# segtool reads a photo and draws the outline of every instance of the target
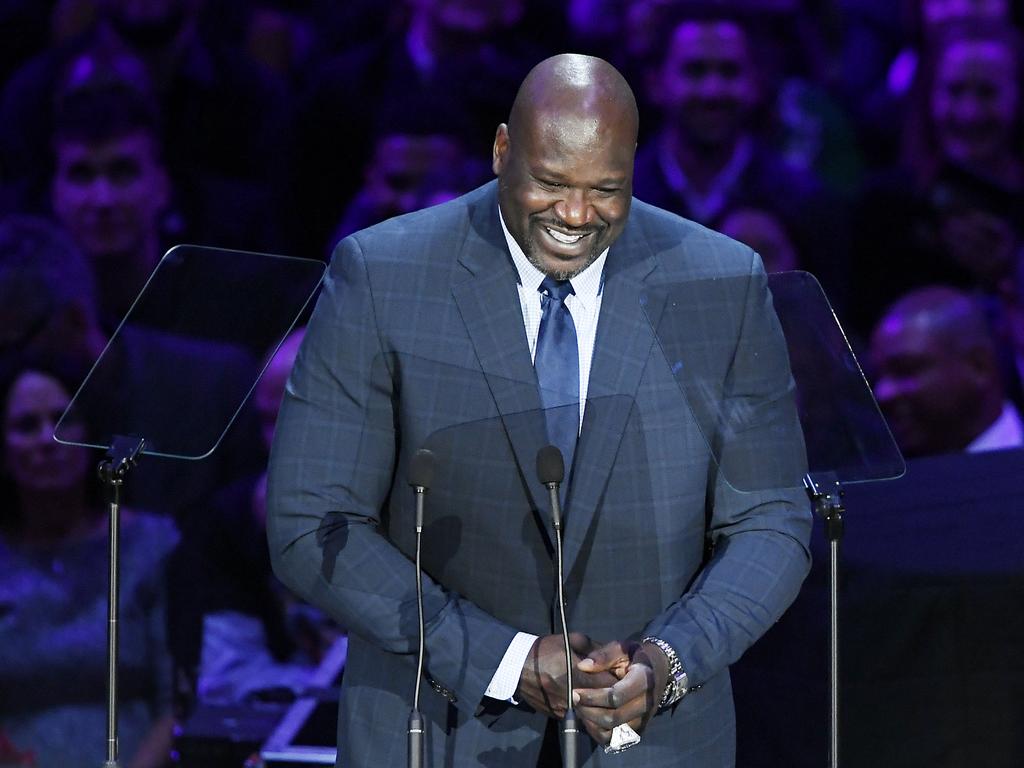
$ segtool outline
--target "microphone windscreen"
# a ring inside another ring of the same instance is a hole
[[[537,456],[537,473],[541,484],[560,483],[564,480],[564,460],[561,451],[555,445],[547,445],[539,450]]]
[[[428,489],[432,485],[435,466],[435,456],[429,449],[421,449],[415,453],[411,461],[408,476],[408,481],[410,486]]]

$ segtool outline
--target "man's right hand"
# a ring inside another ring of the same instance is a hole
[[[566,666],[563,636],[558,634],[540,637],[534,642],[523,668],[516,694],[517,698],[538,711],[559,719],[566,714]],[[574,687],[597,688],[612,687],[618,679],[610,672],[588,673],[577,670],[577,663],[598,646],[585,635],[578,633],[570,633],[569,637],[572,659]]]

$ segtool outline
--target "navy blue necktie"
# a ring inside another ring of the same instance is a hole
[[[563,493],[568,486],[579,429],[579,390],[580,386],[579,363],[576,329],[571,315],[565,304],[566,297],[574,292],[570,282],[546,277],[538,289],[542,294],[542,312],[535,354],[535,365],[545,417],[549,441],[561,450],[565,464],[565,480],[562,485]]]

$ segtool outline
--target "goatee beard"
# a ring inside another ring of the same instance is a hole
[[[531,244],[524,252],[529,262],[540,271],[546,275],[558,281],[564,281],[572,279],[587,269],[598,257],[600,253],[591,252],[583,265],[576,269],[558,270],[552,271],[546,268],[542,261],[536,254],[534,246]]]

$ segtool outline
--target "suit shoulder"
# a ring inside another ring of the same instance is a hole
[[[671,272],[681,272],[691,277],[706,278],[736,275],[748,275],[763,268],[758,257],[750,247],[703,225],[668,211],[634,199],[630,216],[631,220],[646,239],[659,262]]]

